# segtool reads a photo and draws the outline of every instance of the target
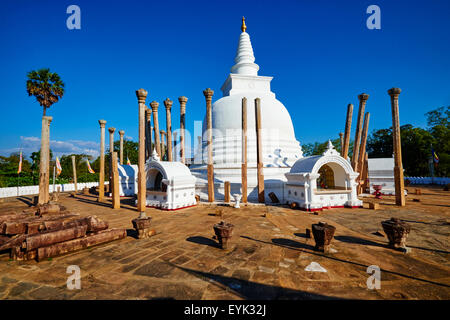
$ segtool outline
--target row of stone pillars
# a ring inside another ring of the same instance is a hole
[[[119,161],[122,166],[123,162],[124,136],[125,132],[122,130],[119,131],[120,138],[119,153],[119,159],[117,159],[117,152],[114,152],[114,134],[116,129],[113,127],[108,128],[109,136],[109,144],[110,158],[109,167],[110,169],[108,174],[109,178],[109,189],[111,193],[113,201],[113,207],[117,208],[121,206],[117,204],[119,198],[118,179],[119,179],[118,172],[117,164]],[[105,198],[105,189],[104,185],[105,179],[105,135],[106,121],[102,119],[103,120],[98,120],[100,127],[100,160],[99,183],[99,189],[98,202],[103,202]],[[118,184],[116,189],[115,184]]]
[[[354,171],[360,173],[360,182],[358,186],[358,193],[361,193],[364,188],[368,187],[368,156],[366,152],[366,148],[370,113],[368,112],[364,115],[365,106],[370,95],[364,93],[358,95],[359,103],[359,107],[355,137],[351,162]],[[399,88],[392,88],[388,90],[391,100],[391,105],[393,129],[394,161],[395,161],[394,174],[395,182],[396,204],[401,206],[405,205],[403,173],[401,150],[400,128],[398,106],[398,98],[401,91]],[[340,133],[341,149],[341,156],[347,159],[348,156],[353,109],[353,105],[349,104],[347,108],[347,112],[345,129],[345,133]],[[363,114],[364,116],[364,124],[363,121]]]
[[[209,88],[203,91],[206,101],[206,116],[207,134],[208,162],[207,167],[208,189],[208,202],[214,202],[214,170],[212,150],[213,150],[212,127],[212,98],[214,91]],[[265,202],[263,164],[262,149],[261,126],[261,102],[260,98],[255,98],[255,115],[257,147],[257,174],[258,196],[258,200],[261,204]],[[247,195],[247,126],[247,98],[242,98],[242,161],[241,172],[242,194],[242,202],[246,203],[248,202]],[[229,196],[226,191],[226,198],[230,197]]]
[[[152,143],[158,155],[161,159],[166,155],[168,161],[174,161],[173,150],[173,141],[176,141],[176,134],[172,132],[171,109],[174,102],[168,98],[163,102],[166,110],[166,131],[159,129],[158,111],[159,103],[153,100],[149,105],[151,107],[145,109],[145,154],[145,159],[148,159],[152,153]],[[188,98],[182,96],[178,98],[180,105],[180,162],[186,163],[185,154],[185,120],[186,106]],[[151,120],[153,114],[153,126],[151,126]],[[154,136],[154,143],[152,140]]]

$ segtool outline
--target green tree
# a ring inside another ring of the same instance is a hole
[[[34,96],[38,102],[43,108],[43,116],[47,115],[46,114],[46,109],[50,107],[53,104],[59,101],[59,100],[64,94],[64,86],[65,86],[60,77],[57,73],[51,73],[49,68],[46,68],[35,71],[30,71],[27,75],[28,79],[26,83],[27,92],[29,96]]]
[[[441,107],[430,111],[425,114],[427,118],[427,123],[428,127],[432,127],[440,125],[445,126],[448,128],[450,124],[449,120],[450,112],[450,106],[446,106],[448,107]]]
[[[309,143],[302,145],[303,156],[307,156],[320,155],[326,150],[328,143],[328,139],[327,141],[320,143],[317,142],[313,143]],[[336,150],[341,153],[340,138],[336,138],[338,139],[331,140],[332,144],[334,145]],[[349,151],[349,156],[351,156],[353,148],[353,142],[350,142]]]

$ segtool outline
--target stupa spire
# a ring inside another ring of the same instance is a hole
[[[255,59],[249,35],[246,31],[245,19],[243,16],[241,28],[242,32],[240,36],[239,41],[237,52],[234,60],[235,64],[231,69],[231,73],[239,74],[243,75],[256,76],[259,69],[258,65],[254,63]]]

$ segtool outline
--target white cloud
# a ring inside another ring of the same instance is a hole
[[[92,141],[76,140],[69,140],[65,141],[51,140],[50,143],[50,148],[55,156],[61,157],[60,156],[74,153],[81,154],[81,153],[90,155],[95,158],[99,156],[100,143]],[[21,149],[25,156],[30,156],[32,152],[38,151],[40,148],[40,138],[31,136],[32,137],[28,137],[20,136],[20,146],[15,148],[10,148],[0,149],[0,154],[5,156],[9,156],[12,152],[19,152]]]

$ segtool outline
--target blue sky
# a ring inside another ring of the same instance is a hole
[[[149,93],[147,101],[161,102],[168,97],[174,101],[172,121],[174,129],[179,127],[179,108],[177,97],[184,95],[188,97],[187,129],[193,131],[195,120],[201,121],[205,113],[204,89],[210,86],[215,92],[213,102],[221,97],[220,88],[232,67],[240,32],[241,17],[245,16],[257,63],[260,67],[259,75],[273,76],[272,90],[291,113],[297,139],[303,144],[338,137],[338,133],[344,130],[347,103],[355,104],[354,119],[357,112],[357,95],[363,92],[370,94],[366,109],[371,113],[370,131],[391,126],[390,100],[386,90],[395,86],[401,88],[400,105],[400,124],[426,125],[424,112],[450,104],[450,2],[442,0],[418,1],[319,1],[134,1],[82,1],[2,0],[0,4],[0,66],[1,118],[0,155],[6,155],[21,148],[26,152],[37,151],[39,147],[42,109],[33,97],[28,97],[25,87],[26,73],[31,70],[47,67],[61,76],[66,85],[66,92],[62,100],[47,110],[54,119],[51,125],[52,148],[57,154],[79,152],[97,153],[99,138],[98,118],[107,120],[107,125],[126,131],[125,135],[137,140],[138,133],[136,89],[145,88]],[[66,7],[76,3],[81,9],[81,30],[69,30],[66,26]],[[381,7],[381,30],[370,30],[366,28],[367,7],[373,3]],[[159,119],[165,129],[165,117],[162,111]],[[354,120],[352,134],[356,125]]]

